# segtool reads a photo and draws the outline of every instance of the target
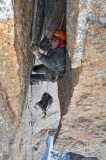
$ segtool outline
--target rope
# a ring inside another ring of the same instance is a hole
[[[32,112],[30,107],[31,107],[31,101],[32,101],[32,93],[30,94],[31,96],[30,99],[28,98],[28,94],[26,98],[26,101],[27,101],[26,107],[27,106],[28,109],[29,111],[30,121],[29,121],[29,124],[31,127],[30,143],[31,143],[31,155],[32,155],[32,157],[33,157],[33,148],[32,148],[32,145],[33,143],[32,143],[33,134],[34,132],[33,132],[33,116],[32,116]],[[32,92],[32,88],[31,88],[31,92]],[[29,89],[28,89],[28,92],[29,92]],[[32,86],[31,86],[32,87]],[[33,158],[32,158],[33,159]]]
[[[50,14],[51,9],[52,5],[52,0],[50,2],[50,7],[48,13],[46,13],[46,0],[45,1],[45,16],[44,29],[45,34],[46,34],[47,28],[47,23],[48,17]]]
[[[65,13],[64,13],[60,21],[60,25],[61,26],[57,27],[61,29],[62,27],[65,15]]]
[[[60,19],[55,28],[57,28],[61,29],[62,27],[65,15],[65,13],[63,13],[63,15]]]
[[[35,35],[36,30],[36,26],[37,12],[38,0],[35,0],[34,3],[33,13],[32,24],[31,38],[31,42],[30,46],[32,46],[32,44],[34,44],[36,39],[34,38],[36,38]],[[31,98],[30,96],[30,101],[28,101],[28,107],[30,115],[30,120],[29,125],[31,125],[31,135],[33,138],[33,132],[34,134],[33,127],[33,119],[32,112],[30,108],[30,107],[32,100],[32,84],[31,87],[31,92],[30,90],[31,94],[30,92]],[[32,70],[35,63],[35,58],[33,55],[33,62],[31,72],[32,74]],[[31,139],[31,147],[32,145],[32,137]],[[32,157],[33,155],[33,148],[32,150]]]
[[[44,31],[46,32],[47,30],[47,23],[48,25],[47,21],[49,20],[49,16],[52,9],[52,0],[50,2],[50,7],[48,13],[46,12],[47,8],[46,10],[47,6],[46,5],[46,0],[45,1],[45,16],[44,27]],[[60,19],[58,24],[57,24],[55,28],[60,28],[61,29],[63,22],[65,14],[64,13],[61,19]],[[60,23],[60,27],[59,25]],[[46,33],[45,33],[45,34],[46,34]]]
[[[32,28],[32,33],[31,42],[31,46],[34,42],[35,44],[35,36],[36,26],[37,12],[38,0],[35,0],[33,13],[33,17]]]
[[[33,44],[35,44],[35,39],[36,41],[35,37],[36,27],[37,13],[38,0],[35,0],[34,3],[33,13],[32,24],[31,37],[31,41],[30,46],[32,47]],[[35,63],[35,57],[33,54],[32,61],[32,67],[30,73],[32,73],[33,67]]]
[[[49,81],[47,81],[46,91],[48,94],[48,89]]]

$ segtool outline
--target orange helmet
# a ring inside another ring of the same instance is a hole
[[[56,29],[54,32],[53,37],[55,37],[59,38],[64,41],[66,40],[66,32],[60,29]]]

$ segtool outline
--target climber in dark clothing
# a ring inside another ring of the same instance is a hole
[[[34,45],[31,49],[32,52],[36,57],[42,64],[40,65],[34,66],[33,71],[37,73],[36,74],[32,74],[31,77],[31,85],[36,84],[36,82],[42,81],[46,81],[48,80],[53,81],[58,80],[62,78],[65,72],[66,58],[66,51],[65,46],[66,34],[63,30],[59,29],[54,30],[56,31],[48,32],[50,33],[46,36],[44,38],[40,43],[40,44],[39,48],[43,50],[43,54],[39,52],[39,49],[35,46]]]

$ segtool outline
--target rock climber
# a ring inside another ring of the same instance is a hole
[[[65,44],[66,38],[66,32],[61,29],[56,29],[52,31],[49,31],[47,35],[41,41],[39,46],[39,48],[36,46],[35,44],[31,49],[32,52],[36,57],[42,64],[34,66],[33,71],[37,73],[36,74],[32,74],[30,78],[31,82],[31,85],[33,85],[39,82],[40,81],[56,81],[62,78],[65,72],[66,60],[66,48]],[[39,50],[40,47],[41,50],[42,48],[43,52],[42,54]]]

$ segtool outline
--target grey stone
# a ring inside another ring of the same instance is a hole
[[[96,74],[96,78],[100,80],[102,80],[106,75],[106,68],[105,68],[101,70]]]
[[[101,52],[99,55],[101,59],[102,60],[106,60],[106,52]]]
[[[103,25],[106,26],[106,3],[102,3],[101,8],[100,23]]]
[[[13,13],[12,0],[4,0],[0,1],[0,20],[6,20],[12,18],[13,18]]]
[[[86,26],[88,15],[90,11],[89,6],[92,0],[91,1],[87,1],[87,0],[86,1],[82,0],[80,0],[80,10],[78,20],[78,24],[76,36],[76,43],[74,55],[72,61],[72,68],[77,68],[81,66],[81,62],[83,57],[84,43],[85,34]],[[82,7],[83,3],[85,6],[85,7],[83,10]]]

